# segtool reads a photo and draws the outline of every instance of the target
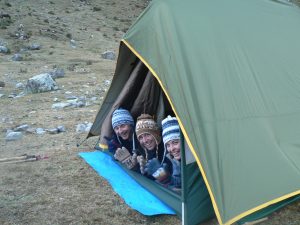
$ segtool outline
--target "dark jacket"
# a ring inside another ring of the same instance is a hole
[[[118,147],[119,148],[125,147],[130,153],[132,155],[134,151],[137,155],[139,155],[141,154],[140,151],[141,148],[138,141],[137,140],[136,135],[134,135],[135,149],[133,149],[133,142],[131,137],[129,140],[124,140],[120,137],[116,137],[118,136],[114,134],[110,140],[108,144],[108,149],[111,154],[115,154],[115,153]]]
[[[162,141],[158,146],[158,157],[156,154],[156,150],[149,150],[143,149],[143,151],[142,155],[146,158],[146,152],[144,151],[147,151],[148,159],[147,159],[148,161],[152,159],[157,157],[159,162],[162,164],[160,165],[167,164],[166,168],[169,172],[171,174],[173,173],[172,166],[172,162],[165,156],[164,158],[164,146]],[[144,175],[153,180],[155,180],[153,176],[150,176]]]

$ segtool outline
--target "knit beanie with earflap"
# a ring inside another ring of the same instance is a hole
[[[121,108],[119,108],[114,111],[112,115],[112,125],[113,129],[118,126],[124,124],[128,124],[134,127],[134,120],[129,111],[125,109]]]
[[[164,145],[171,140],[180,139],[180,129],[178,121],[176,117],[171,117],[169,114],[169,116],[165,118],[162,122],[162,134]]]
[[[136,125],[136,129],[135,129],[137,137],[144,133],[148,133],[152,135],[155,138],[157,145],[161,142],[161,137],[160,130],[157,123],[156,123],[151,115],[147,114],[141,114],[137,119]]]

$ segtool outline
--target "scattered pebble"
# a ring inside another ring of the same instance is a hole
[[[16,54],[14,54],[12,58],[13,61],[22,61],[23,59],[22,55],[18,53]]]
[[[5,139],[7,141],[13,141],[21,139],[23,136],[22,132],[19,132],[9,131],[6,136]]]
[[[106,51],[102,53],[101,56],[103,59],[114,60],[116,59],[116,54],[112,51]]]

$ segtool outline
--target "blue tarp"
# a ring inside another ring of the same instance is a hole
[[[176,214],[173,210],[162,202],[155,196],[144,188],[139,184],[131,177],[112,159],[110,155],[99,151],[92,152],[84,152],[78,153],[98,174],[106,179],[111,185],[116,193],[117,193],[123,198],[127,205],[145,215],[172,214]]]

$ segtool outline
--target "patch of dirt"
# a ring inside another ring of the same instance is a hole
[[[146,6],[149,2],[145,0],[71,0],[67,1],[55,0],[44,1],[40,0],[0,0],[0,12],[10,17],[0,17],[0,43],[10,48],[8,54],[0,53],[0,81],[4,82],[6,86],[0,88],[0,94],[4,94],[0,99],[0,129],[1,133],[0,146],[0,152],[1,158],[13,157],[27,154],[46,156],[46,159],[23,163],[0,163],[0,224],[6,225],[17,224],[29,224],[33,225],[48,224],[101,224],[105,225],[138,224],[174,225],[182,223],[176,216],[165,216],[146,217],[129,208],[119,196],[112,190],[111,186],[83,161],[77,154],[83,151],[91,151],[97,139],[91,138],[77,149],[76,145],[86,137],[87,133],[76,133],[76,125],[85,122],[93,122],[113,75],[116,61],[101,59],[101,53],[107,50],[118,52],[119,41],[124,33]],[[58,67],[65,71],[65,77],[56,79],[60,90],[36,94],[29,94],[16,98],[8,98],[12,94],[17,95],[24,91],[17,88],[16,84],[21,83],[26,84],[27,80],[35,75],[50,71]],[[300,203],[299,201],[271,215],[268,221],[261,223],[266,225],[277,224],[300,225]],[[46,133],[42,135],[34,133],[24,133],[23,138],[16,141],[5,141],[6,131],[26,123],[31,127],[48,129],[63,125],[67,131],[56,134]],[[77,108],[52,109],[52,105],[57,102],[66,102],[68,95],[84,96],[88,99],[97,97],[96,101],[85,107]],[[11,61],[12,55],[19,53],[23,56],[23,61]],[[31,45],[35,43],[41,44],[40,50],[25,50]],[[214,218],[206,223],[206,225],[218,224]]]

